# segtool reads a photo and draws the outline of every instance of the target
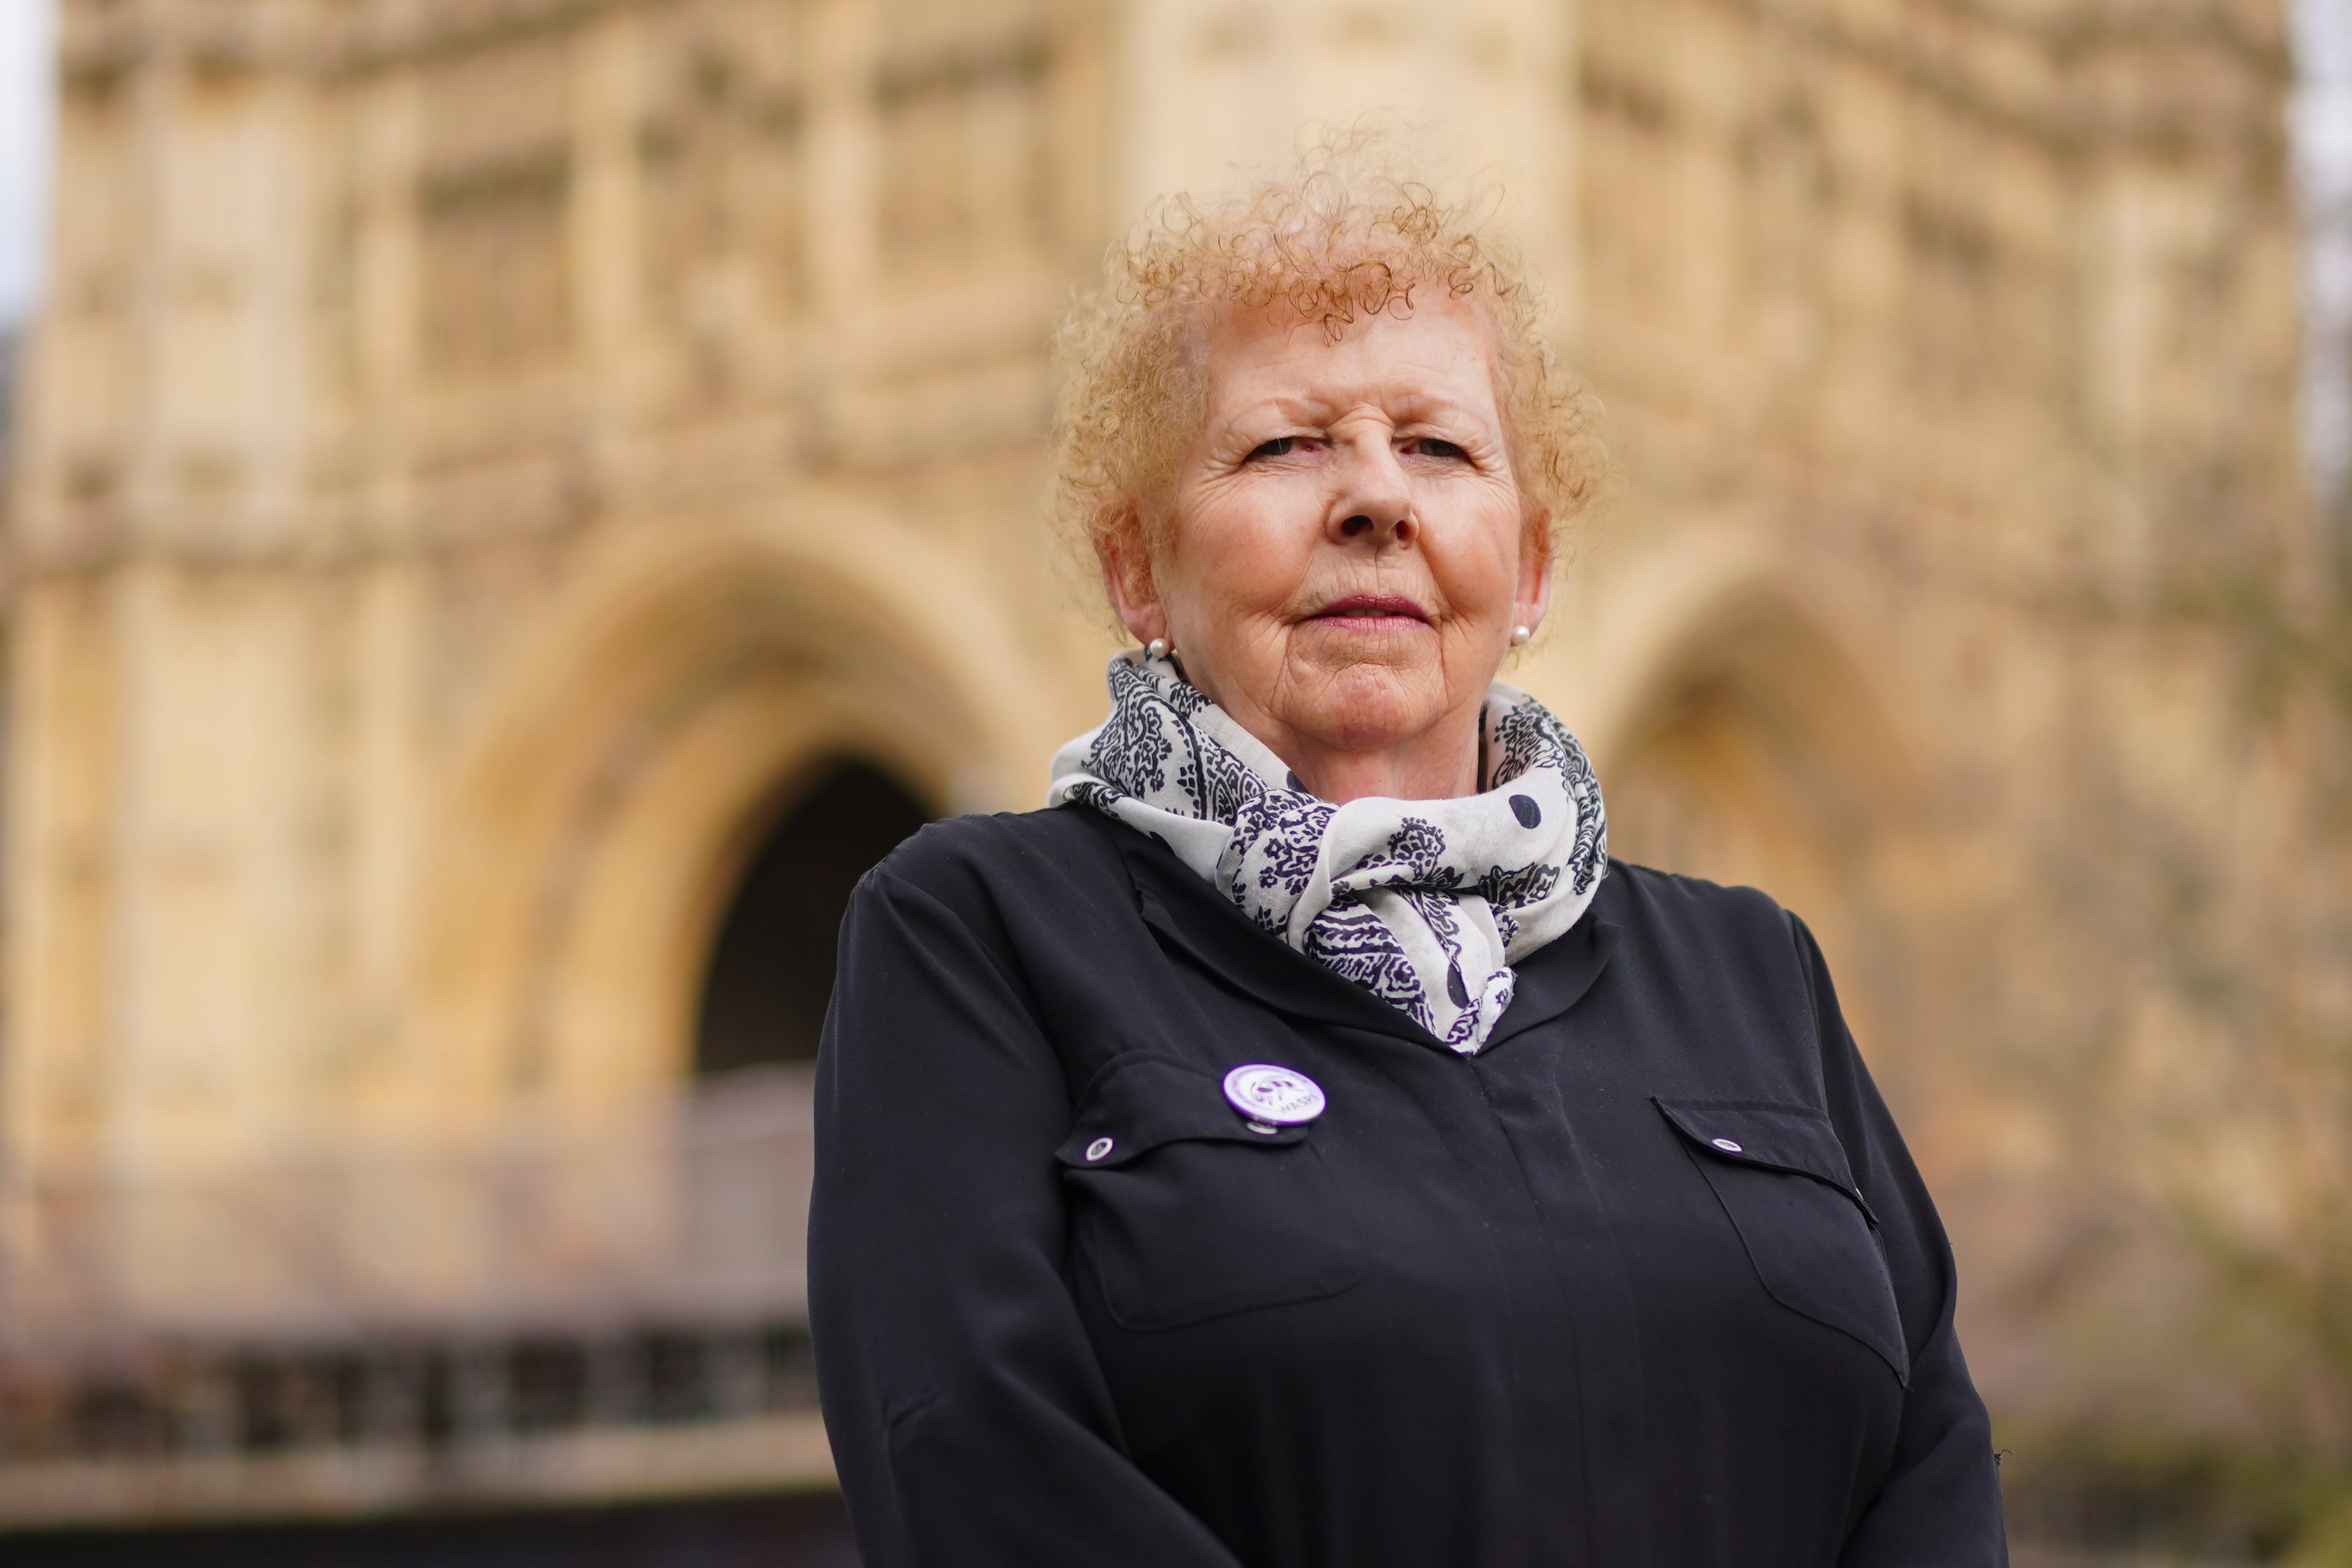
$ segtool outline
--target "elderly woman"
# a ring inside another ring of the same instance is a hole
[[[1437,1568],[1441,1565],[1976,1568],[2005,1561],[1993,1453],[1953,1328],[1954,1266],[1929,1199],[1847,1030],[1813,938],[1766,896],[1608,861],[1601,794],[1577,742],[1545,708],[1495,676],[1546,616],[1558,529],[1594,481],[1583,396],[1539,341],[1529,284],[1487,237],[1421,188],[1325,171],[1221,207],[1177,203],[1125,251],[1065,334],[1061,494],[1096,546],[1111,606],[1139,646],[1110,663],[1110,717],[1056,757],[1049,809],[928,827],[865,879],[846,917],[821,1072],[810,1279],[821,1391],[845,1497],[868,1568]]]

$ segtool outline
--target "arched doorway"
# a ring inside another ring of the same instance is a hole
[[[822,766],[751,854],[721,921],[707,967],[697,1016],[693,1069],[699,1078],[757,1066],[814,1060],[833,981],[838,926],[856,882],[873,866],[934,816],[902,783],[866,761],[839,758]]]

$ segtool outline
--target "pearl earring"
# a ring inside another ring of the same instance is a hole
[[[1171,645],[1165,637],[1156,637],[1150,640],[1145,648],[1148,658],[1156,659],[1166,658],[1171,650]]]
[[[1530,640],[1533,635],[1532,627],[1519,624],[1512,628],[1509,638],[1510,646],[1516,647],[1524,646]]]

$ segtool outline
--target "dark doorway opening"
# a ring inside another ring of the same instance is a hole
[[[742,877],[719,930],[705,980],[698,1017],[695,1067],[700,1076],[761,1065],[814,1059],[833,981],[838,928],[850,893],[862,875],[931,817],[932,814],[895,779],[866,763],[846,760],[831,764],[770,832]]]

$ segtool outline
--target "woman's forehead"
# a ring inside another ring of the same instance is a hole
[[[1303,412],[1337,404],[1350,405],[1370,399],[1440,403],[1493,415],[1497,336],[1486,312],[1468,300],[1442,296],[1402,313],[1382,313],[1345,324],[1336,334],[1320,320],[1305,320],[1290,310],[1231,310],[1216,319],[1207,335],[1206,362],[1212,410],[1229,416],[1248,406],[1280,406]]]

